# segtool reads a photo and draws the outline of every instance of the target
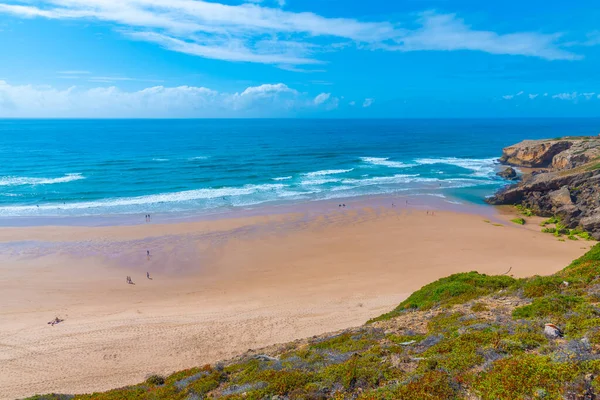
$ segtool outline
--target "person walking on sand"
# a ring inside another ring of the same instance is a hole
[[[150,276],[149,272],[147,272],[147,279],[152,280],[152,278]]]
[[[147,250],[147,259],[150,260],[150,252],[151,251]]]

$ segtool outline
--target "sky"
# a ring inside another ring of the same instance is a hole
[[[600,117],[600,8],[595,0],[514,0],[492,1],[460,0],[197,0],[0,0],[0,117],[19,118],[215,118],[308,117],[327,118]]]

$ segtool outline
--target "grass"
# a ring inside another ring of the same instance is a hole
[[[514,218],[516,219],[511,219],[511,223],[512,222],[519,225],[525,225],[526,222],[524,218]]]
[[[184,370],[166,377],[152,376],[142,383],[101,393],[74,395],[52,395],[30,397],[35,400],[115,400],[220,398],[226,400],[287,398],[292,399],[409,399],[458,399],[479,398],[484,400],[590,398],[599,398],[600,391],[600,244],[596,244],[584,255],[556,274],[520,279],[504,276],[490,276],[474,272],[455,274],[431,283],[418,290],[391,312],[375,319],[370,324],[335,334],[283,345],[274,358],[258,359],[248,355],[226,363]],[[546,322],[557,324],[565,333],[564,340],[547,339],[542,332]]]
[[[514,283],[514,279],[508,276],[490,276],[473,272],[461,273],[452,275],[429,284],[415,292],[404,301],[394,310],[370,321],[373,322],[392,318],[409,309],[425,310],[437,306],[446,306],[463,303],[510,286]]]

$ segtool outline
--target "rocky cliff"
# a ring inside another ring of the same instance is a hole
[[[581,227],[592,234],[596,240],[600,240],[600,137],[589,136],[547,140],[527,140],[504,149],[500,161],[508,165],[535,168],[532,172],[523,175],[521,182],[503,189],[487,200],[491,204],[519,204],[530,209],[535,213],[542,216],[557,216],[569,228]]]

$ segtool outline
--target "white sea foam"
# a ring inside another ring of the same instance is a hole
[[[205,160],[209,158],[208,156],[195,156],[197,157],[192,157],[188,158],[188,161],[203,160]]]
[[[79,173],[71,173],[58,178],[45,178],[23,177],[18,177],[6,176],[0,178],[0,186],[11,186],[34,185],[45,185],[52,184],[65,183],[84,179],[86,178]]]
[[[495,168],[496,160],[495,158],[477,159],[468,159],[452,157],[444,157],[442,158],[420,158],[415,160],[416,164],[424,165],[443,164],[457,166],[474,171],[475,176],[489,177],[495,175]]]
[[[397,174],[392,176],[376,177],[369,178],[365,179],[344,179],[342,182],[343,184],[356,186],[364,186],[382,184],[397,184],[415,182],[424,182],[437,181],[436,179],[430,178],[419,178],[418,174],[409,175],[407,174]]]
[[[280,177],[272,178],[272,180],[277,181],[282,181],[292,179],[292,176],[286,176],[284,177]]]
[[[169,159],[163,158],[154,158],[151,160],[158,162],[165,162],[169,161]]]
[[[407,168],[415,166],[415,164],[409,164],[397,161],[390,161],[389,158],[377,157],[361,157],[360,159],[364,162],[373,165],[381,166],[385,166],[391,168]]]
[[[146,206],[167,203],[186,202],[198,200],[207,200],[220,198],[235,197],[263,193],[273,192],[275,200],[278,191],[279,191],[289,186],[280,184],[264,184],[260,185],[247,185],[240,187],[211,188],[159,194],[135,197],[109,199],[65,204],[41,204],[38,206],[14,206],[0,207],[0,215],[19,215],[31,213],[48,212],[82,210],[135,206]]]
[[[341,179],[333,178],[314,178],[312,179],[303,179],[301,184],[306,186],[310,186],[321,185],[329,183],[335,183],[343,181]]]
[[[304,176],[311,177],[321,176],[332,175],[347,173],[353,171],[353,168],[349,169],[344,169],[328,170],[324,170],[313,172],[311,172],[303,174]]]

